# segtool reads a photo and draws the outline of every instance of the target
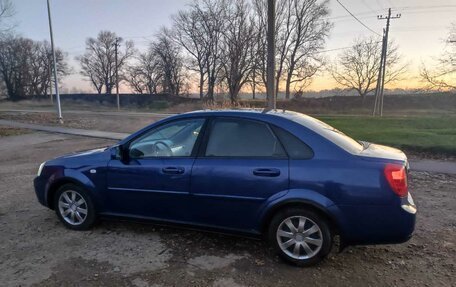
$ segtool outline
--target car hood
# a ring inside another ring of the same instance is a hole
[[[47,161],[46,166],[63,166],[67,168],[78,168],[84,166],[99,165],[104,166],[109,160],[111,155],[109,147],[108,148],[104,147],[105,148],[99,148],[95,149],[76,152],[70,154],[64,155],[54,159]]]
[[[62,156],[61,158],[74,158],[86,156],[90,155],[94,155],[102,153],[106,151],[107,149],[107,147],[102,147],[104,148],[100,148],[88,150],[76,152]]]
[[[369,143],[364,143],[365,147],[358,155],[363,157],[376,158],[387,159],[407,162],[407,158],[406,156],[401,150],[394,148],[382,145],[375,144]]]

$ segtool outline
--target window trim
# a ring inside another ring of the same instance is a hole
[[[151,156],[139,158],[130,158],[130,160],[158,160],[181,159],[192,159],[196,158],[199,148],[202,143],[203,136],[207,127],[208,121],[209,123],[208,117],[203,116],[193,117],[173,119],[162,123],[156,126],[151,127],[135,137],[131,139],[123,145],[130,149],[133,142],[146,134],[154,131],[166,125],[171,124],[182,121],[197,120],[203,120],[203,122],[200,133],[193,147],[191,154],[188,156],[174,156],[168,157],[164,156],[152,157]]]
[[[199,148],[197,155],[197,159],[227,159],[260,160],[288,160],[289,156],[284,146],[277,135],[275,133],[268,122],[263,121],[255,119],[241,117],[235,116],[210,116],[207,121],[207,125],[203,135],[202,142]],[[270,132],[275,137],[277,141],[286,155],[278,157],[264,156],[260,156],[256,157],[252,156],[207,156],[205,155],[210,136],[212,133],[213,126],[215,121],[220,119],[237,120],[241,120],[254,122],[266,125]]]

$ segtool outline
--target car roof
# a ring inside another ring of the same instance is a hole
[[[182,115],[205,116],[209,116],[209,115],[213,116],[234,115],[240,116],[245,115],[253,116],[258,115],[258,116],[263,115],[277,116],[291,119],[294,114],[300,114],[295,112],[284,110],[274,110],[262,109],[246,108],[244,109],[212,109],[192,111],[187,113],[182,114]]]
[[[283,118],[292,121],[310,129],[314,131],[320,129],[324,126],[330,129],[334,129],[319,120],[305,114],[300,113],[283,109],[276,109],[272,110],[266,109],[259,109],[247,108],[245,109],[231,109],[209,110],[202,110],[194,111],[182,114],[180,115],[205,116],[240,116],[247,115],[252,118],[264,118],[269,116]]]

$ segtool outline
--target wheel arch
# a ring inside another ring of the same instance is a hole
[[[334,235],[340,233],[339,224],[336,219],[327,208],[313,201],[305,199],[289,199],[280,202],[272,206],[267,210],[262,218],[261,222],[260,231],[262,234],[266,234],[270,223],[273,217],[278,213],[285,209],[292,208],[304,208],[312,211],[316,213],[326,219],[330,226],[331,230]]]
[[[87,188],[83,183],[74,178],[68,177],[63,177],[54,181],[49,187],[47,192],[46,201],[48,207],[53,210],[54,208],[54,197],[58,189],[63,186],[67,184],[73,184],[78,186],[82,188]]]

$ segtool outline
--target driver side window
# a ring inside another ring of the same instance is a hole
[[[189,120],[182,120],[163,125],[146,133],[131,143],[129,148],[130,158],[136,159],[162,157],[188,157],[190,156],[205,120],[203,119],[191,119]]]

